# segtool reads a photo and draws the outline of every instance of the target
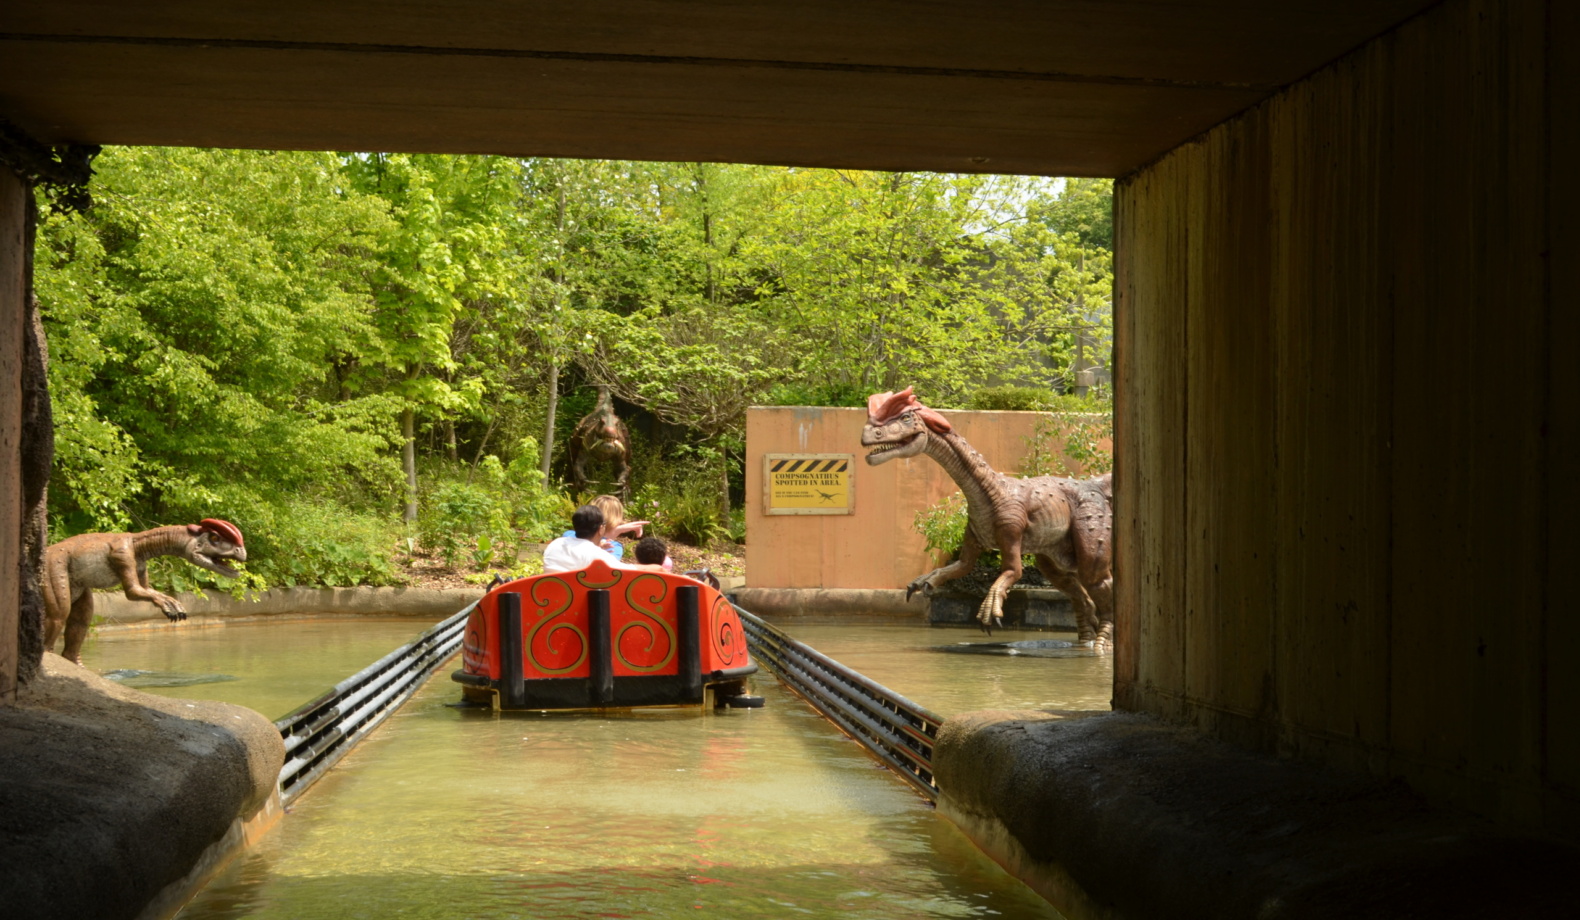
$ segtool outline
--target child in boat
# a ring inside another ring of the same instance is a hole
[[[593,540],[617,561],[623,560],[625,546],[616,539],[622,535],[633,534],[640,539],[643,529],[649,521],[625,521],[623,503],[616,496],[605,494],[594,498],[587,504],[598,509],[603,515],[603,530]],[[577,535],[572,531],[567,531],[561,536],[569,538]]]
[[[666,571],[673,571],[673,561],[667,553],[667,547],[662,540],[654,536],[647,536],[640,540],[634,548],[634,557],[638,563],[659,565]]]

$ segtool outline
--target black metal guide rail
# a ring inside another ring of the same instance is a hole
[[[458,651],[467,621],[475,602],[425,631],[411,642],[397,649],[276,722],[285,744],[286,760],[278,776],[281,800],[287,805],[310,786],[417,691],[428,676]]]
[[[786,685],[935,804],[939,793],[932,772],[933,743],[943,720],[938,715],[831,659],[736,605],[745,630],[752,656],[767,663]]]

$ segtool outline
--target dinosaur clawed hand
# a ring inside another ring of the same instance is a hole
[[[931,574],[917,578],[906,587],[906,600],[909,601],[914,594],[919,592],[924,597],[931,597],[934,592],[934,587],[932,583]]]
[[[174,622],[187,620],[188,616],[180,602],[173,598],[161,595],[155,602],[170,621]]]

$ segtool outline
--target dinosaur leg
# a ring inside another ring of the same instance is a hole
[[[994,626],[1003,627],[1002,608],[1008,589],[1019,581],[1023,572],[1023,566],[1021,550],[1022,542],[1019,533],[1011,537],[1001,529],[999,537],[1002,570],[990,587],[978,611],[978,619],[983,630],[989,634]]]
[[[1037,559],[1039,571],[1057,588],[1070,599],[1075,616],[1078,632],[1078,641],[1082,644],[1095,643],[1099,630],[1093,599],[1074,573],[1058,566],[1052,558],[1040,555]]]
[[[1111,649],[1114,635],[1113,582],[1111,577],[1100,582],[1085,586],[1095,603],[1096,611],[1096,624],[1095,647],[1101,650]]]
[[[81,665],[80,653],[92,622],[94,602],[92,589],[83,589],[81,595],[73,600],[65,626],[65,636],[62,656],[76,664]]]
[[[46,551],[44,563],[44,575],[41,586],[45,601],[44,646],[45,650],[52,650],[66,623],[71,607],[71,592],[68,563],[62,555],[52,555]]]
[[[572,457],[571,464],[572,479],[576,494],[580,495],[586,491],[587,477],[585,466],[585,455],[580,451],[575,451]]]
[[[630,464],[623,460],[617,459],[615,463],[616,478],[614,491],[618,493],[623,504],[630,502],[628,482],[630,473]]]
[[[906,587],[906,600],[919,591],[925,596],[930,596],[936,587],[948,581],[964,576],[973,570],[982,551],[981,546],[968,527],[957,560],[917,578]]]

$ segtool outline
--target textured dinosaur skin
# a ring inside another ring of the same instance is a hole
[[[50,546],[45,550],[43,588],[46,612],[43,647],[51,649],[64,628],[63,656],[80,665],[80,652],[93,616],[93,590],[121,587],[128,599],[154,602],[171,621],[186,620],[186,611],[176,599],[150,588],[147,581],[147,559],[170,554],[226,577],[240,576],[227,562],[247,560],[241,532],[228,522],[208,518],[199,524],[161,527],[137,533],[98,533],[77,535]]]
[[[1112,551],[1112,496],[1110,475],[1084,481],[1053,477],[1016,478],[998,473],[935,411],[919,403],[909,388],[898,393],[877,394],[869,398],[869,417],[860,442],[871,450],[865,457],[869,466],[925,454],[942,466],[964,493],[970,518],[958,560],[919,577],[907,587],[907,598],[917,591],[929,596],[937,586],[971,572],[984,548],[996,548],[1001,554],[1002,568],[979,608],[978,618],[985,631],[1002,624],[1002,607],[1006,592],[1023,574],[1022,554],[1033,555],[1038,571],[1069,597],[1076,612],[1080,641],[1102,649],[1111,647],[1113,630]]]
[[[578,493],[586,491],[588,480],[586,465],[589,461],[604,461],[612,464],[616,473],[615,488],[624,502],[629,500],[628,480],[631,468],[630,436],[625,424],[616,416],[608,387],[600,384],[598,401],[593,411],[581,419],[574,431],[568,447],[568,452],[574,488]]]

